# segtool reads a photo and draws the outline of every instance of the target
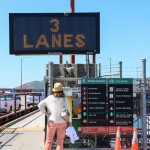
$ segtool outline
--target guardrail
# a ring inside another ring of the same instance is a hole
[[[0,117],[0,126],[5,125],[4,124],[16,119],[29,113],[33,111],[38,109],[38,108],[36,105],[35,107],[31,107],[23,110],[17,111],[16,113],[12,113],[4,115]],[[0,130],[2,130],[1,127],[0,128]]]
[[[0,129],[1,131],[3,127],[1,126],[9,122],[25,115],[34,111],[38,109],[37,104],[34,104],[35,94],[37,95],[37,93],[39,94],[39,103],[41,99],[40,98],[40,94],[39,92],[27,92],[25,93],[19,93],[15,94],[14,103],[14,111],[11,113],[5,114],[3,113],[0,117]],[[21,95],[21,110],[16,110],[16,95],[19,95],[17,94]],[[32,101],[33,105],[29,107],[27,105],[27,95],[31,94],[32,93],[33,99],[32,97],[33,103]]]

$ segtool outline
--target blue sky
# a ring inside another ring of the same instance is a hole
[[[100,12],[100,54],[96,54],[96,63],[101,63],[103,68],[103,74],[109,74],[110,62],[111,59],[111,69],[114,74],[118,71],[118,62],[122,60],[123,68],[123,77],[141,77],[141,59],[144,58],[146,59],[146,71],[147,77],[150,77],[150,38],[150,0],[84,0],[75,0],[75,12]],[[9,13],[57,13],[70,12],[70,0],[4,0],[0,0],[0,16],[1,20],[0,31],[0,69],[1,67],[0,76],[0,88],[12,88],[20,85],[21,81],[21,58],[23,58],[23,67],[22,70],[23,74],[22,78],[22,82],[25,83],[36,80],[40,81],[44,79],[45,73],[45,66],[49,61],[53,61],[55,64],[59,64],[59,56],[32,56],[28,58],[24,58],[25,56],[17,56],[9,54]],[[86,57],[83,55],[79,55],[75,57],[75,63],[86,63]],[[63,55],[63,64],[67,61],[70,62],[70,55]],[[90,62],[92,62],[92,58],[90,56]]]

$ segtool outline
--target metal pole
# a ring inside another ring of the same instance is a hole
[[[99,63],[99,79],[101,76],[101,63]]]
[[[111,57],[98,57],[100,58],[104,58],[109,59],[109,75],[111,78],[111,68],[112,64],[111,61]]]
[[[119,75],[121,79],[122,77],[122,61],[120,61],[119,64]]]
[[[95,68],[95,78],[98,78],[98,67],[96,63],[94,64]]]
[[[137,80],[138,78],[138,66],[137,68]]]
[[[70,13],[74,13],[74,0],[70,0]],[[70,63],[73,64],[75,63],[75,56],[76,55],[72,54],[70,56]]]
[[[53,80],[53,62],[48,62],[50,63],[46,65],[46,74],[45,87],[45,91],[46,95],[45,93],[46,97],[52,94]],[[47,128],[47,116],[45,116],[45,133],[44,144],[46,140]],[[46,110],[47,112],[47,108],[45,108]]]
[[[21,59],[21,93],[22,91],[22,57]]]
[[[53,62],[49,62],[48,67],[48,72],[49,82],[48,91],[48,95],[51,95],[52,94],[53,82]]]
[[[70,0],[70,12],[73,13],[74,13],[74,0]]]
[[[87,51],[86,58],[86,74],[88,78],[90,76],[89,71],[89,53]]]
[[[143,93],[142,98],[142,104],[143,108],[142,113],[142,124],[143,130],[142,128],[143,132],[143,150],[147,150],[147,131],[146,116],[146,103],[147,105],[146,100],[146,59],[142,59],[142,82],[143,84],[142,89]]]
[[[64,55],[60,54],[60,64],[64,63],[63,62],[63,56]]]
[[[93,64],[97,63],[96,62],[96,55],[97,54],[93,53]]]
[[[110,78],[111,76],[111,57],[110,59]]]
[[[44,80],[45,82],[45,97],[49,96],[48,95],[48,79],[49,81],[48,76],[48,65],[46,63],[46,75]],[[45,132],[44,143],[45,145],[46,140],[47,126],[47,116],[45,114],[45,126],[44,130]],[[47,108],[45,107],[46,112],[47,112]]]

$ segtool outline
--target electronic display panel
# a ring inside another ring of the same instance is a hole
[[[35,54],[61,54],[59,53],[66,54],[82,54],[93,53],[100,54],[100,13],[71,13],[67,14],[61,13],[9,13],[9,18],[10,50],[10,54],[20,55]]]

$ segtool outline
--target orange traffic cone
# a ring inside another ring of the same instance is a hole
[[[115,145],[115,150],[121,150],[121,144],[120,131],[120,127],[118,125],[117,131]]]
[[[137,134],[137,130],[138,129],[134,128],[133,135],[132,143],[131,150],[138,150],[138,141]]]

